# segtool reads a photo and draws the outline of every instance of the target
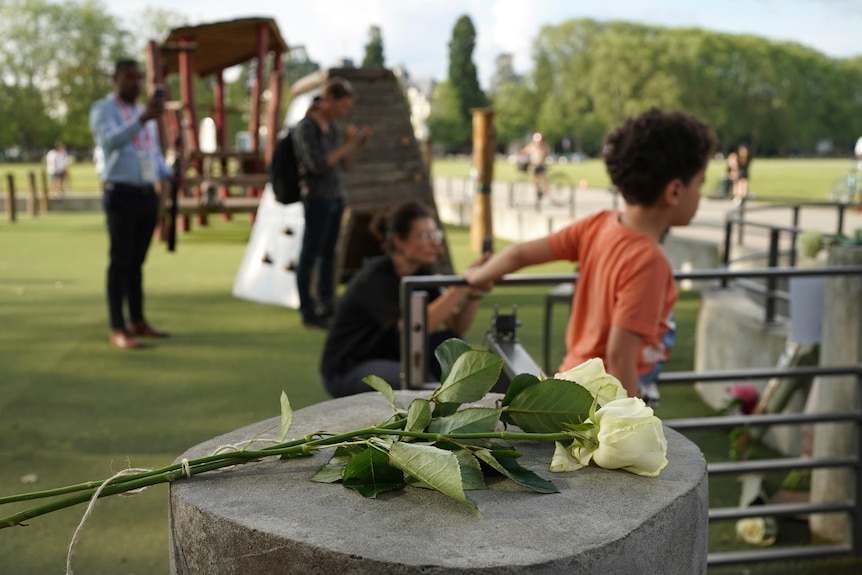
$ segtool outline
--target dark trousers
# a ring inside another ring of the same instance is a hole
[[[376,375],[388,383],[394,389],[401,389],[401,361],[388,359],[369,359],[351,365],[341,372],[329,378],[321,376],[323,388],[333,397],[342,397],[374,390],[362,380],[369,375]],[[426,350],[428,361],[428,371],[425,381],[434,382],[440,381],[442,369],[434,353],[437,347],[445,341],[451,338],[459,338],[457,334],[447,329],[442,329],[428,334]]]
[[[297,289],[300,300],[300,311],[304,320],[312,320],[317,313],[317,308],[332,309],[334,296],[335,277],[334,279],[335,253],[344,206],[343,200],[309,200],[304,200],[305,222],[304,236],[296,272]],[[311,282],[315,267],[317,271],[317,302],[311,294]]]
[[[114,184],[105,184],[103,200],[110,243],[109,257],[110,259],[107,274],[107,297],[111,329],[121,329],[125,327],[123,311],[124,300],[128,302],[129,319],[132,324],[144,321],[143,273],[142,268],[156,226],[158,209],[158,197],[151,188],[143,188]]]

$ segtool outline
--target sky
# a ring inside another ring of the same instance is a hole
[[[193,24],[247,17],[274,17],[288,46],[304,46],[310,58],[327,68],[345,57],[361,64],[370,26],[381,27],[386,66],[404,66],[413,78],[429,77],[442,81],[448,74],[448,44],[455,23],[460,16],[469,14],[477,31],[477,43],[474,56],[481,84],[486,87],[493,72],[496,57],[502,52],[513,53],[516,73],[527,73],[531,67],[530,47],[540,28],[573,19],[620,20],[672,27],[695,27],[736,34],[752,34],[772,39],[794,41],[834,57],[862,55],[862,0],[715,0],[708,2],[693,0],[256,0],[246,4],[230,0],[103,0],[112,14],[132,17],[148,6],[162,8],[186,15]]]

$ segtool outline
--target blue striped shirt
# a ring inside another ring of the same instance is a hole
[[[112,94],[95,102],[90,108],[89,123],[96,143],[103,151],[105,162],[100,178],[103,182],[120,183],[139,186],[153,184],[144,180],[141,168],[141,154],[146,153],[155,168],[157,179],[165,179],[171,175],[171,170],[165,163],[160,146],[155,121],[148,121],[143,127],[138,119],[143,107],[136,105],[130,105],[119,101],[116,95]]]

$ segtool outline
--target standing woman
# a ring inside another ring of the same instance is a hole
[[[749,169],[751,158],[749,149],[746,144],[742,144],[738,147],[737,154],[737,178],[734,184],[734,205],[740,205],[747,199],[748,193],[748,187]]]
[[[365,127],[360,130],[353,125],[347,126],[343,140],[335,121],[346,115],[352,107],[355,98],[353,89],[348,81],[340,78],[331,78],[324,87],[318,104],[310,108],[305,118],[299,122],[294,133],[294,147],[301,170],[305,172],[306,194],[303,200],[305,215],[305,230],[296,275],[302,321],[305,326],[325,328],[332,314],[335,284],[335,252],[345,200],[342,171],[358,156],[371,134],[371,128]],[[315,269],[317,270],[317,298],[311,296],[311,282]]]
[[[372,390],[362,379],[369,375],[379,376],[396,389],[400,386],[400,330],[402,318],[399,301],[400,281],[404,276],[429,275],[440,250],[442,233],[428,208],[418,201],[408,201],[392,207],[385,215],[378,215],[369,228],[385,248],[386,254],[368,260],[350,282],[339,302],[326,341],[320,364],[323,387],[335,398]],[[481,298],[481,293],[465,286],[451,286],[444,291],[430,288],[427,315],[429,357],[433,357],[433,350],[446,339],[463,336],[472,323]],[[433,358],[430,367],[431,375],[439,379],[441,367]]]

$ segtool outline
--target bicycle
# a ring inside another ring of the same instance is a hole
[[[529,183],[536,211],[540,211],[543,199],[547,197],[550,204],[557,207],[570,206],[572,212],[574,211],[575,197],[577,186],[574,178],[565,171],[560,169],[546,168],[544,190],[541,181],[533,179],[533,173],[529,166],[518,164],[518,176],[510,189],[510,205],[514,207],[522,202],[515,202],[515,188],[521,189]],[[524,194],[519,194],[519,198]]]

